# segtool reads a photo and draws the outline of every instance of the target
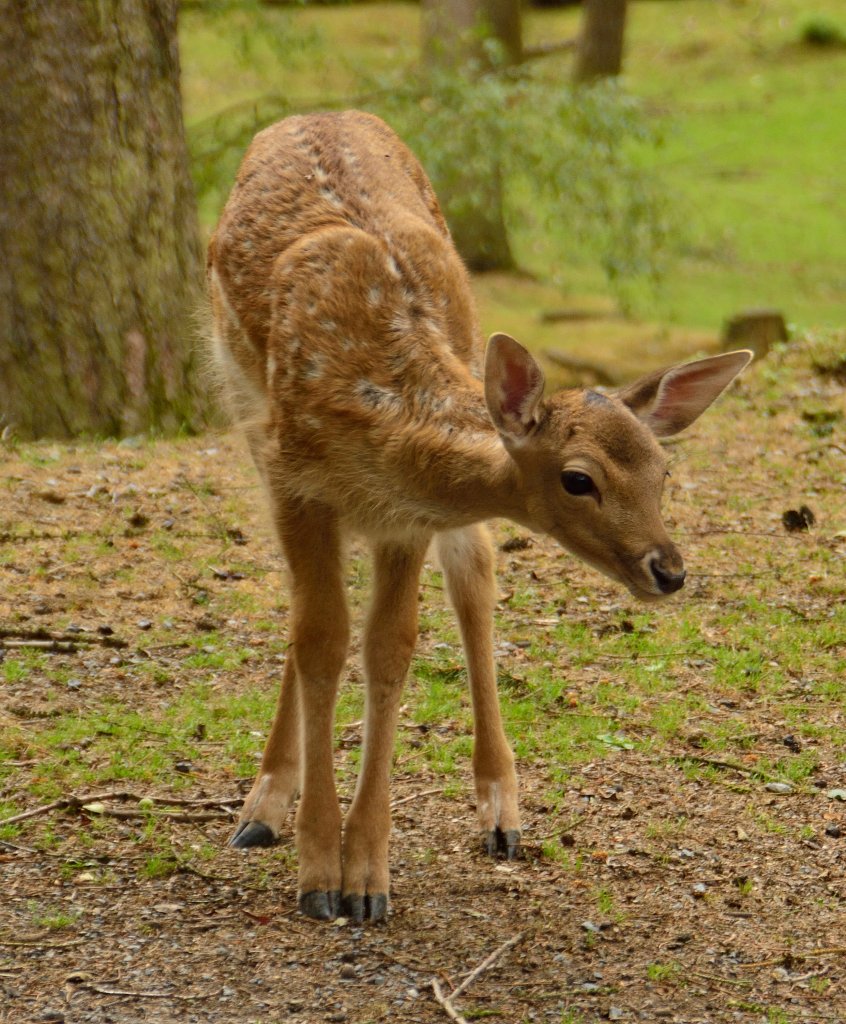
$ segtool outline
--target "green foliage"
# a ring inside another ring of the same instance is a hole
[[[639,103],[614,81],[576,90],[564,86],[554,89],[530,66],[515,71],[497,70],[478,75],[477,69],[433,72],[423,92],[386,87],[370,109],[387,119],[422,161],[444,206],[448,221],[484,215],[490,192],[485,183],[501,179],[505,221],[518,242],[540,234],[548,241],[544,272],[571,257],[573,245],[601,265],[619,300],[628,303],[630,282],[636,279],[657,283],[662,275],[674,231],[671,202],[655,171],[646,169],[640,155],[659,146],[661,137]],[[533,254],[528,247],[519,256],[530,264]],[[477,183],[475,188],[463,187],[469,178]]]
[[[835,20],[823,15],[811,15],[805,19],[800,28],[800,38],[803,43],[810,46],[823,47],[846,47],[846,32]]]

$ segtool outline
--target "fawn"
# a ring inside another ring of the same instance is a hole
[[[515,857],[521,837],[514,758],[501,724],[493,653],[494,553],[483,521],[500,516],[548,536],[646,601],[680,590],[686,577],[681,555],[666,533],[659,510],[667,463],[657,439],[690,425],[746,366],[752,353],[734,352],[658,371],[611,395],[578,388],[543,398],[544,374],[529,352],[506,334],[494,334],[483,348],[467,274],[452,243],[431,185],[415,157],[383,122],[367,113],[347,112],[291,117],[258,133],[245,157],[209,248],[208,273],[215,350],[234,417],[242,426],[265,488],[291,580],[290,646],[276,712],[259,771],[230,844],[236,847],[260,846],[276,838],[297,792],[298,901],[301,912],[316,919],[384,920],[388,910],[389,779],[400,697],[417,636],[419,573],[433,538],[450,600],[458,619],[467,665],[474,719],[473,766],[479,824],[487,853]],[[351,531],[368,538],[374,561],[373,595],[363,638],[366,706],[361,770],[352,803],[342,823],[333,774],[333,722],[337,689],[348,648],[349,622],[342,569],[343,539]]]

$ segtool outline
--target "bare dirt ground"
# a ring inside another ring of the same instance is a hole
[[[817,764],[809,781],[787,794],[769,789],[749,766],[785,755],[786,724],[779,700],[734,693],[722,702],[711,695],[696,664],[678,666],[680,690],[704,692],[710,723],[743,720],[746,754],[703,754],[701,723],[689,722],[656,748],[619,749],[577,764],[550,807],[550,762],[538,757],[520,765],[526,853],[519,863],[492,862],[478,850],[467,758],[452,789],[437,772],[398,763],[395,773],[391,920],[379,929],[316,923],[298,917],[290,833],[273,849],[242,853],[225,847],[245,785],[210,738],[194,737],[204,757],[182,766],[170,748],[150,780],[128,779],[84,752],[101,748],[92,740],[70,740],[90,776],[55,773],[63,752],[40,741],[43,730],[65,715],[90,716],[107,702],[167,715],[168,702],[210,673],[188,660],[186,642],[211,628],[252,653],[240,668],[218,671],[213,686],[237,696],[256,685],[273,694],[280,651],[260,622],[268,608],[228,603],[220,595],[238,592],[270,606],[285,629],[280,566],[260,512],[260,494],[238,443],[225,436],[156,445],[11,448],[2,453],[0,624],[20,637],[41,629],[54,638],[79,625],[79,645],[45,654],[43,666],[23,675],[8,670],[0,692],[0,719],[6,751],[0,794],[14,809],[35,810],[57,798],[49,780],[74,779],[63,796],[100,796],[94,809],[57,807],[31,816],[0,844],[0,1022],[210,1022],[447,1022],[451,1011],[434,998],[433,978],[447,994],[493,953],[496,959],[454,1001],[465,1020],[561,1022],[846,1022],[846,806],[823,793],[844,783],[844,747],[821,731],[812,742]],[[822,523],[817,541],[783,531],[784,483],[747,466],[748,453],[799,413],[783,401],[766,427],[731,426],[718,443],[734,480],[743,476],[752,511],[727,515],[721,481],[713,479],[712,522],[760,532],[761,571],[774,551],[794,566],[810,543],[826,543],[842,580],[842,454],[837,474],[816,462],[800,470]],[[631,604],[616,588],[577,568],[544,541],[501,558],[501,590],[512,594],[530,578],[555,580],[568,615],[582,616],[595,632],[618,621]],[[805,616],[833,614],[838,588],[817,594],[786,571],[778,592]],[[609,671],[556,652],[579,701]],[[686,599],[706,617],[724,599],[720,581],[693,575]],[[694,535],[707,519],[701,509],[673,514],[694,567],[706,541]],[[502,602],[500,635],[525,624],[530,612]],[[138,801],[146,797],[173,812],[150,827]],[[170,871],[150,872],[150,858],[165,844],[175,858]],[[139,729],[137,742],[154,755],[165,742],[155,729]],[[785,464],[797,461],[801,445],[784,434],[779,442]],[[502,655],[512,670],[528,657],[518,646]],[[677,487],[700,471],[692,464],[677,474]],[[713,762],[705,774],[688,770],[696,758]],[[423,653],[441,638],[423,630]],[[168,551],[166,537],[183,546],[182,558]],[[830,720],[843,732],[843,704]],[[245,573],[224,575],[236,559]],[[5,650],[6,666],[22,649]],[[416,728],[406,713],[404,737]],[[590,607],[573,595],[590,593]]]

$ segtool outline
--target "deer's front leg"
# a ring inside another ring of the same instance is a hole
[[[400,698],[417,637],[419,573],[429,539],[414,545],[379,544],[374,553],[374,592],[365,630],[363,654],[367,689],[362,765],[354,798],[345,821],[343,848],[343,912],[354,920],[382,921],[387,917],[389,888],[390,774]]]
[[[319,919],[333,919],[339,911],[341,883],[341,815],[336,792],[333,765],[333,732],[335,705],[339,676],[344,666],[349,638],[349,622],[342,571],[340,540],[336,515],[321,505],[287,510],[280,518],[279,531],[292,577],[291,654],[296,668],[302,728],[302,792],[296,818],[296,836],[299,864],[299,908],[305,915]]]
[[[517,781],[513,755],[503,729],[496,685],[492,628],[496,594],[493,548],[487,530],[480,525],[438,534],[438,552],[449,596],[457,616],[467,663],[474,719],[474,744],[473,763],[478,817],[484,849],[491,855],[503,854],[510,860],[517,855],[521,833]]]
[[[265,747],[259,772],[251,790],[244,802],[238,826],[230,842],[231,846],[241,848],[269,845],[278,838],[282,825],[299,789],[300,765],[300,722],[298,684],[293,654],[290,650],[284,666],[282,683],[273,724]]]

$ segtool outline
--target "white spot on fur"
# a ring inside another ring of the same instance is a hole
[[[314,380],[318,379],[323,375],[324,367],[324,360],[319,354],[313,353],[304,360],[301,377],[305,380]]]
[[[398,334],[405,334],[411,331],[412,324],[410,319],[405,313],[397,311],[393,313],[389,321],[389,329]]]
[[[401,276],[399,267],[394,258],[390,255],[388,255],[385,262],[388,273],[397,280]]]
[[[369,288],[367,299],[369,305],[374,306],[374,307],[379,305],[382,299],[382,289],[374,285]]]
[[[337,208],[341,208],[343,206],[343,202],[334,190],[327,188],[322,188],[320,192],[321,197]]]

